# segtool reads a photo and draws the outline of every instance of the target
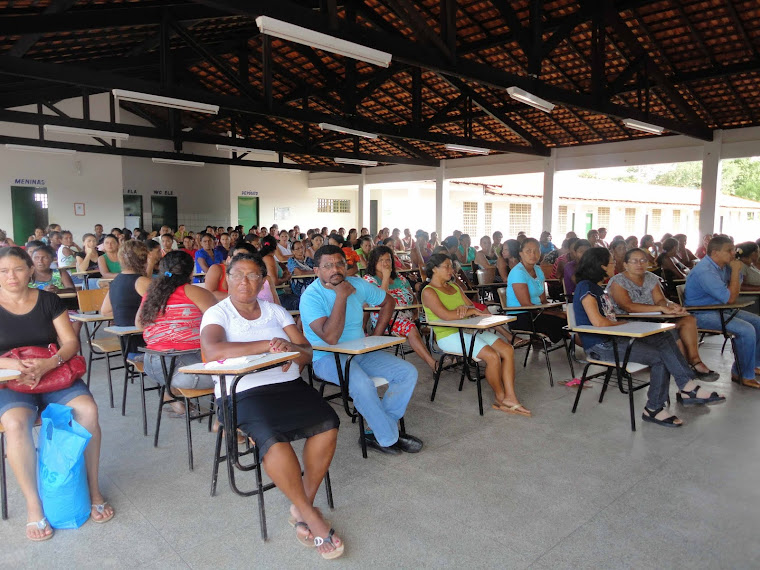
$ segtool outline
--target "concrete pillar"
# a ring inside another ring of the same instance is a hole
[[[557,219],[558,205],[558,199],[555,198],[554,187],[554,182],[556,167],[556,149],[551,149],[551,155],[544,160],[543,197],[543,207],[542,230],[552,232],[552,222]]]
[[[366,182],[366,169],[363,167],[359,176],[358,195],[358,216],[357,229],[364,227],[370,228],[370,190]]]
[[[713,142],[704,142],[701,186],[702,190],[699,229],[700,238],[705,235],[714,233],[716,229],[716,221],[718,210],[718,196],[720,191],[722,130],[714,130]]]
[[[435,228],[440,240],[445,239],[444,228],[449,229],[446,217],[446,213],[449,203],[449,189],[445,179],[446,171],[446,161],[441,159],[440,164],[436,170],[436,178],[435,182],[436,186],[435,206],[436,212],[436,221]]]

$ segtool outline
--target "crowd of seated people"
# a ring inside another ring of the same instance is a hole
[[[383,228],[373,237],[366,228],[311,229],[268,227],[208,227],[195,233],[182,226],[151,232],[114,228],[106,234],[99,223],[77,246],[71,233],[54,224],[35,232],[21,249],[0,229],[0,301],[10,322],[29,308],[47,336],[61,339],[60,354],[70,358],[78,348],[77,332],[61,314],[62,302],[49,293],[71,293],[83,285],[77,274],[87,273],[111,282],[100,312],[120,326],[139,325],[145,332],[128,346],[129,357],[137,359],[140,346],[155,350],[188,349],[180,364],[200,363],[201,357],[214,360],[270,352],[292,351],[300,354],[290,365],[242,379],[237,390],[239,426],[258,444],[264,467],[291,502],[290,516],[300,543],[317,546],[318,555],[331,559],[343,553],[343,543],[312,502],[335,452],[338,416],[300,376],[310,362],[319,378],[338,383],[334,359],[318,347],[374,334],[404,337],[431,374],[437,370],[436,351],[462,353],[456,329],[437,326],[436,322],[504,312],[516,316],[516,321],[475,336],[473,355],[485,364],[485,377],[493,393],[492,409],[525,417],[533,415],[516,395],[514,350],[519,347],[511,330],[531,329],[557,344],[566,338],[567,313],[559,307],[533,316],[527,308],[555,299],[572,304],[577,324],[617,327],[620,314],[656,311],[676,317],[674,331],[634,343],[630,360],[651,366],[650,386],[642,416],[646,422],[673,428],[684,424],[667,406],[670,375],[678,387],[677,400],[686,406],[723,402],[726,396],[700,386],[720,376],[701,361],[698,329],[721,329],[717,310],[688,311],[689,306],[734,303],[743,291],[760,290],[759,242],[734,243],[727,235],[706,236],[694,255],[687,247],[686,235],[612,237],[608,244],[606,228],[589,230],[584,239],[569,231],[558,248],[547,230],[536,239],[521,231],[511,240],[498,231],[479,237],[456,231],[442,240],[422,229]],[[397,428],[413,395],[419,371],[413,364],[385,352],[354,359],[349,395],[367,422],[366,442],[369,448],[386,454],[417,453],[423,442]],[[97,433],[97,409],[86,387],[77,383],[72,391],[27,401],[1,391],[0,423],[23,449],[30,406],[69,401],[83,422]],[[732,379],[747,387],[760,388],[760,316],[741,310],[727,327],[738,339]],[[53,535],[38,507],[26,467],[29,459],[21,452],[8,458],[27,498],[30,522],[26,532],[30,540],[43,540]],[[506,289],[506,306],[497,308],[480,304],[472,287],[479,275],[484,284],[495,283]],[[615,360],[609,335],[583,333],[579,339],[588,354],[602,360]],[[88,463],[94,520],[107,521],[114,513],[97,489],[97,461]],[[171,385],[181,388],[211,388],[216,380],[175,372]],[[19,369],[30,384],[50,363],[19,363],[2,360],[3,367]],[[164,382],[160,358],[149,353],[144,362],[146,374],[157,382]],[[303,475],[290,442],[305,438]],[[372,376],[385,377],[391,385],[384,399],[379,399]],[[666,285],[685,280],[685,303],[677,303],[676,291]],[[173,401],[173,417],[188,413],[182,404]],[[23,340],[0,335],[6,348]],[[403,308],[420,302],[422,310]]]

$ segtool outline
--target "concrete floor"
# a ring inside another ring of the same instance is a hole
[[[423,372],[407,414],[407,430],[426,441],[421,454],[389,457],[372,452],[363,460],[357,442],[358,429],[341,415],[342,425],[337,452],[331,470],[336,509],[328,515],[346,545],[346,555],[330,564],[335,567],[651,568],[760,568],[760,489],[756,482],[759,470],[760,393],[729,382],[730,355],[720,356],[720,342],[710,339],[702,348],[703,360],[723,375],[713,387],[728,394],[727,404],[693,409],[674,408],[687,424],[676,431],[637,421],[638,432],[630,431],[626,397],[611,389],[603,404],[598,404],[599,385],[584,392],[577,415],[569,413],[575,392],[560,385],[550,388],[542,356],[530,358],[527,369],[518,368],[518,394],[535,415],[529,419],[490,410],[491,389],[484,387],[485,417],[478,416],[475,387],[467,382],[463,392],[457,392],[454,372],[443,377],[435,402],[429,402],[433,375]],[[101,462],[101,488],[118,514],[105,526],[88,522],[79,530],[58,531],[49,542],[31,543],[24,538],[25,513],[22,499],[12,475],[9,482],[10,520],[0,522],[0,567],[71,568],[185,568],[312,567],[329,563],[298,543],[287,521],[289,503],[277,489],[265,493],[269,541],[260,540],[255,498],[240,498],[230,491],[225,473],[220,475],[217,497],[208,496],[214,439],[200,424],[194,424],[196,470],[187,471],[184,421],[164,419],[158,450],[141,432],[138,391],[131,387],[126,417],[108,406],[103,367],[94,374],[93,391],[100,405],[104,444]],[[556,381],[570,376],[561,352],[552,354]],[[149,418],[154,422],[156,396],[149,393]],[[316,505],[326,508],[325,494],[320,491]],[[645,396],[636,394],[638,417]],[[238,481],[252,481],[249,473]]]

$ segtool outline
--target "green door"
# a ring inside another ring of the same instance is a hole
[[[29,236],[33,235],[36,227],[47,228],[48,218],[47,189],[38,187],[11,186],[13,228],[13,241],[21,246],[26,243]]]
[[[586,233],[588,233],[591,229],[595,229],[593,227],[593,214],[591,213],[586,213],[585,216],[585,225]]]
[[[243,226],[243,232],[247,233],[252,226],[259,226],[259,198],[257,197],[240,196],[238,199],[238,224]]]
[[[152,227],[153,231],[159,231],[162,225],[169,226],[173,231],[177,231],[177,198],[172,196],[151,196]]]

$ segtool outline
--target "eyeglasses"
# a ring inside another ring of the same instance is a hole
[[[263,276],[259,273],[252,272],[247,274],[239,273],[230,273],[228,277],[230,281],[234,281],[238,282],[243,280],[245,277],[250,283],[255,283],[262,280]]]
[[[338,261],[340,262],[322,264],[318,267],[323,270],[328,270],[328,271],[334,268],[344,269],[348,266],[346,261]]]
[[[631,258],[633,259],[629,259],[626,263],[630,264],[643,265],[647,263],[647,259],[645,258]]]

